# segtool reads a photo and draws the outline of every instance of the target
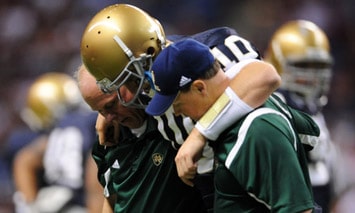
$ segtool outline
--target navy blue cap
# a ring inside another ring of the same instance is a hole
[[[163,114],[171,105],[176,97],[180,89],[202,76],[207,70],[213,66],[214,58],[210,51],[209,47],[193,39],[185,39],[169,45],[166,49],[162,50],[155,60],[152,69],[152,77],[156,92],[154,96],[147,106],[146,111],[149,114],[155,116]]]

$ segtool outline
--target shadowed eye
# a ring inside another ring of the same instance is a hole
[[[118,98],[115,98],[115,99],[106,104],[104,108],[106,111],[109,111],[113,109],[117,104]]]

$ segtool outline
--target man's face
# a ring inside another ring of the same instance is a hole
[[[149,81],[139,81],[141,82],[135,81],[127,81],[125,84],[118,88],[117,92],[116,92],[119,98],[119,100],[124,106],[136,108],[144,108],[147,104],[148,94],[152,93],[151,92],[151,88],[148,82]],[[143,83],[140,86],[139,83]]]
[[[131,128],[137,128],[141,126],[145,121],[146,115],[143,109],[129,108],[122,105],[119,101],[116,93],[109,94],[105,94],[100,91],[97,88],[96,92],[91,92],[83,96],[85,100],[92,109],[93,110],[97,111],[102,115],[103,115],[108,122],[117,122],[122,125]],[[130,92],[125,95],[130,99]]]
[[[137,92],[138,86],[133,82],[127,82],[127,83],[123,85],[119,88],[117,92],[120,98],[126,103],[131,102],[138,91]]]
[[[183,114],[183,115],[187,116],[196,121],[200,119],[207,109],[206,106],[207,106],[204,101],[205,100],[201,94],[193,88],[192,87],[189,91],[183,92],[179,92],[179,93],[173,103],[174,114],[178,115]]]

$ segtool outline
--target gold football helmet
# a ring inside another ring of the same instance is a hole
[[[145,71],[150,71],[153,59],[165,46],[165,35],[162,27],[158,21],[139,8],[126,4],[116,4],[107,7],[97,13],[88,24],[83,34],[81,44],[81,54],[83,62],[87,69],[96,79],[98,85],[104,93],[109,93],[117,91],[121,103],[127,106],[133,106],[140,107],[136,103],[138,96],[143,92],[143,88],[146,84],[145,77]],[[130,85],[129,90],[135,94],[133,100],[126,102],[120,97],[119,89],[123,84]],[[128,82],[134,82],[134,86],[131,84],[125,84]]]
[[[32,84],[29,89],[27,96],[26,105],[21,112],[21,116],[25,123],[32,129],[37,131],[49,129],[54,125],[56,121],[69,111],[74,109],[79,106],[82,102],[81,94],[75,80],[67,74],[56,72],[51,72],[39,76]]]
[[[282,83],[280,89],[286,90],[292,92],[302,98],[303,101],[324,106],[327,102],[327,94],[329,89],[331,76],[332,58],[330,52],[330,47],[328,39],[326,35],[317,25],[312,22],[304,20],[295,20],[287,23],[280,27],[273,35],[265,54],[264,59],[274,65],[282,78]]]

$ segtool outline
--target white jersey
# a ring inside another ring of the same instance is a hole
[[[320,186],[328,184],[330,181],[330,172],[331,162],[334,158],[334,147],[330,137],[329,131],[326,124],[324,117],[322,113],[319,113],[311,117],[316,122],[320,129],[319,143],[309,152],[310,156],[311,163],[309,165],[309,172],[311,180],[313,186]]]

